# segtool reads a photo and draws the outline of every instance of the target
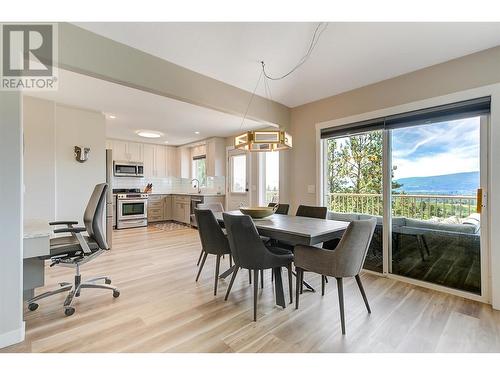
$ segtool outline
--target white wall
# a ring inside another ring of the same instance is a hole
[[[56,137],[56,220],[70,220],[81,219],[89,198],[96,184],[105,182],[106,178],[105,131],[105,117],[100,113],[56,104],[56,111],[55,133]],[[79,163],[74,156],[74,146],[90,147],[89,159],[84,163]]]
[[[56,220],[56,204],[55,165],[56,161],[55,144],[55,103],[33,97],[23,96],[23,113],[24,143],[25,151],[23,164],[24,170],[24,183],[25,187],[24,198],[24,217],[31,219],[40,219],[48,222]]]
[[[22,235],[23,206],[22,195],[22,103],[20,93],[14,92],[0,92],[0,195],[2,199],[2,210],[0,210],[0,340],[0,347],[7,346],[24,340],[24,326],[22,308]]]
[[[26,202],[24,211],[27,218],[40,218],[48,221],[53,220],[81,220],[88,200],[96,183],[105,182],[105,117],[100,113],[67,106],[41,99],[24,97],[25,133],[25,198]],[[74,146],[90,147],[89,159],[84,163],[77,162],[74,157]]]

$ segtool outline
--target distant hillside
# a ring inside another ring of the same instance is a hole
[[[460,173],[434,176],[402,178],[396,181],[404,186],[396,191],[403,191],[407,193],[433,194],[454,195],[476,195],[476,190],[479,186],[479,172],[466,172],[464,173]]]

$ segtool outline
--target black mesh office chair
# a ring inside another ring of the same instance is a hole
[[[79,297],[82,289],[92,288],[107,289],[112,291],[115,298],[119,297],[120,293],[118,289],[111,285],[111,279],[106,276],[97,277],[81,282],[80,266],[92,260],[109,249],[105,236],[105,230],[103,226],[103,216],[105,208],[105,203],[107,184],[103,183],[96,185],[85,210],[83,220],[85,227],[73,227],[79,223],[75,221],[59,221],[48,223],[53,226],[66,225],[67,228],[55,229],[53,233],[70,233],[70,236],[51,238],[50,243],[50,255],[43,258],[52,260],[51,267],[55,265],[66,267],[75,268],[76,272],[73,283],[63,282],[58,289],[46,292],[27,300],[29,310],[33,311],[38,308],[37,301],[53,295],[70,291],[63,305],[65,315],[70,316],[76,311],[72,304],[75,297]],[[105,281],[102,285],[99,281]],[[84,231],[88,235],[83,235]]]

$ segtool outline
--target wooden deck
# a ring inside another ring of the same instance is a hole
[[[493,310],[490,306],[369,274],[362,276],[373,313],[368,315],[354,280],[345,280],[346,324],[347,335],[343,337],[340,332],[337,292],[334,279],[327,286],[327,295],[306,292],[301,299],[301,307],[298,311],[290,305],[284,310],[273,304],[274,297],[269,272],[259,295],[259,314],[257,323],[252,321],[252,290],[246,272],[240,272],[228,301],[224,303],[223,296],[229,280],[219,282],[219,296],[213,297],[214,258],[209,257],[199,282],[195,284],[196,264],[200,249],[197,232],[189,228],[170,224],[114,232],[114,249],[81,268],[83,279],[108,274],[121,291],[121,296],[115,300],[108,291],[84,290],[76,303],[76,314],[65,318],[62,307],[63,294],[41,302],[36,312],[25,311],[26,341],[4,349],[0,352],[500,352],[500,311]],[[55,286],[59,281],[71,281],[72,270],[55,267],[47,269],[45,290]],[[320,285],[320,278],[306,273],[306,278],[315,287]],[[227,259],[221,269],[227,268]]]

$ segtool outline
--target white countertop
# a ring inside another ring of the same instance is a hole
[[[224,197],[225,195],[226,194],[208,193],[188,193],[184,192],[178,193],[168,193],[155,192],[151,193],[147,193],[150,195],[176,195],[195,196],[202,196],[206,197],[211,196],[209,197],[217,196]],[[114,193],[113,192],[113,196],[115,196],[118,194]]]
[[[26,239],[45,237],[49,237],[52,233],[52,230],[50,226],[46,221],[39,219],[25,219],[23,227],[23,238]]]

